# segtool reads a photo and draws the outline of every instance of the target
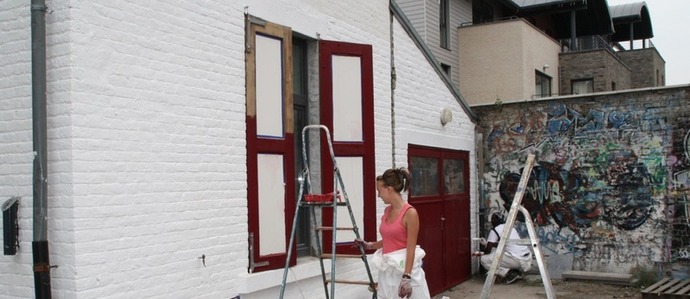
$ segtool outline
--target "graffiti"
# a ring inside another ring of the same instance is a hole
[[[614,152],[602,163],[606,168],[596,170],[591,167],[582,167],[567,171],[554,163],[539,161],[530,174],[528,186],[522,201],[536,223],[540,225],[555,223],[560,228],[568,227],[577,234],[582,227],[588,227],[592,221],[603,220],[623,230],[632,230],[642,225],[649,216],[652,209],[652,190],[650,177],[644,165],[638,162],[633,152]],[[507,210],[511,205],[520,177],[518,173],[507,173],[499,185],[499,193]]]
[[[559,230],[555,230],[551,227],[539,226],[536,231],[541,248],[545,249],[554,253],[574,253],[579,251],[584,247],[580,246],[582,241],[580,237],[574,234],[567,234],[563,233]]]
[[[661,215],[670,214],[665,206],[668,183],[672,180],[674,185],[690,189],[690,162],[686,158],[690,149],[690,118],[674,127],[669,126],[669,118],[664,115],[664,109],[651,105],[641,109],[628,109],[591,103],[572,105],[554,102],[515,111],[503,111],[505,118],[494,117],[487,135],[485,189],[499,209],[508,210],[512,204],[522,172],[521,165],[528,153],[535,153],[538,159],[531,172],[521,201],[537,226],[540,244],[546,249],[559,254],[580,253],[589,262],[602,264],[612,261],[631,263],[640,258],[661,260],[662,256],[690,261],[690,224],[685,216],[686,204],[675,204],[676,224],[682,216],[686,222],[673,226],[673,241],[663,235],[671,231],[666,220],[660,221]],[[648,246],[652,242],[658,246]]]
[[[603,243],[588,244],[586,251],[588,260],[592,263],[598,262],[603,264],[614,263],[632,263],[646,257],[648,259],[655,256],[654,250],[645,244],[630,244],[630,243],[623,245],[619,243],[607,242]]]
[[[680,119],[676,124],[673,131],[673,156],[667,163],[672,169],[673,173],[670,181],[671,189],[671,195],[669,199],[668,215],[671,220],[671,228],[670,249],[668,253],[672,261],[690,261],[690,206],[688,201],[690,192],[690,119]]]

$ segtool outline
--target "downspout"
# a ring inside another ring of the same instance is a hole
[[[395,64],[394,33],[394,16],[391,11],[389,19],[390,23],[390,51],[391,59],[390,57],[391,69],[391,120],[392,162],[393,167],[396,167],[396,150],[397,146],[396,141],[396,129],[395,102],[395,94],[397,79]]]
[[[46,48],[45,15],[47,8],[44,0],[31,0],[32,64],[32,113],[33,135],[33,238],[32,246],[35,293],[35,298],[51,298],[49,257],[47,235],[47,129],[46,104]]]

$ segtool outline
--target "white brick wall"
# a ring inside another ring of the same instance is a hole
[[[394,56],[397,79],[395,93],[395,132],[396,136],[395,153],[396,166],[407,166],[407,144],[414,144],[449,149],[469,151],[470,183],[471,198],[470,205],[474,212],[478,207],[478,191],[474,125],[439,77],[429,64],[419,62],[427,62],[423,55],[409,38],[403,28],[396,22],[393,28],[394,34]],[[445,108],[450,109],[452,113],[452,121],[443,126],[440,121],[441,111]],[[478,218],[476,213],[470,212],[471,217],[470,222],[472,236],[477,236]],[[473,269],[478,268],[473,263]]]
[[[16,255],[10,256],[0,255],[0,297],[31,297],[33,293],[33,278],[31,249],[32,233],[31,229],[32,225],[31,215],[32,211],[32,152],[31,71],[30,11],[28,3],[24,1],[0,1],[0,10],[0,66],[0,205],[13,196],[21,196],[19,207],[20,246]]]
[[[283,270],[247,275],[247,230],[244,93],[244,11],[311,37],[373,45],[374,53],[374,87],[378,173],[392,166],[391,120],[390,33],[388,1],[300,1],[154,1],[118,0],[114,1],[48,1],[47,27],[48,85],[49,235],[51,264],[58,266],[50,272],[54,298],[230,298],[257,280],[271,278],[274,286],[245,295],[241,298],[276,298]],[[32,173],[30,29],[29,3],[17,1],[2,1],[0,13],[0,55],[0,201],[16,195],[23,197],[20,208],[20,247],[18,255],[0,257],[0,297],[33,298],[31,177]],[[395,28],[397,80],[396,99],[396,164],[405,162],[407,142],[422,135],[429,145],[473,151],[473,127],[398,24]],[[319,276],[288,285],[288,298],[313,298],[323,296]],[[440,106],[453,109],[454,122],[442,128],[439,121]],[[341,287],[338,296],[357,296],[368,293],[360,287]],[[356,273],[360,264],[339,263],[339,273]],[[198,258],[206,256],[206,268]],[[472,190],[477,182],[472,176]]]

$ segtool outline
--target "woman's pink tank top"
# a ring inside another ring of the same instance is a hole
[[[405,203],[395,220],[391,223],[386,222],[392,206],[387,207],[384,212],[379,230],[382,237],[383,247],[382,251],[384,254],[408,247],[407,246],[407,232],[402,222],[403,217],[406,212],[411,206],[407,203]]]

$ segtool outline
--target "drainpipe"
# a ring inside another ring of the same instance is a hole
[[[35,292],[35,298],[51,298],[49,257],[47,235],[47,163],[46,86],[46,48],[45,15],[47,8],[44,0],[31,0],[32,64],[32,112],[33,134],[33,238],[32,244]]]

